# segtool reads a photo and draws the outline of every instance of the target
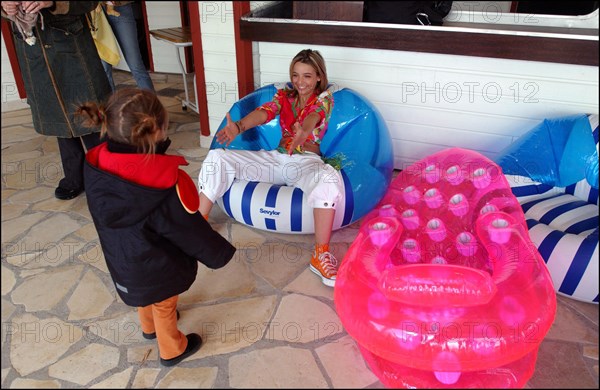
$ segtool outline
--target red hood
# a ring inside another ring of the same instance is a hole
[[[90,164],[106,172],[110,173],[126,180],[143,186],[160,189],[165,189],[174,186],[177,182],[179,174],[179,166],[188,164],[184,157],[180,156],[155,154],[150,155],[134,153],[114,153],[109,151],[106,142],[88,151],[86,158]]]

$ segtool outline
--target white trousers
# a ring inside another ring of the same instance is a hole
[[[307,197],[307,204],[312,208],[334,208],[336,203],[341,199],[344,188],[343,180],[341,174],[329,164],[324,163],[317,154],[307,152],[290,156],[276,150],[268,151],[262,150],[258,151],[223,149],[211,149],[205,159],[198,177],[199,192],[202,193],[214,203],[219,198],[229,189],[235,179],[259,182],[264,182],[300,188]]]

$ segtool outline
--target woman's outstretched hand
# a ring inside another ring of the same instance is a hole
[[[293,125],[294,136],[287,146],[287,151],[289,155],[292,155],[294,150],[303,145],[307,138],[310,132],[304,130],[297,121]]]
[[[240,134],[240,130],[235,122],[232,121],[229,113],[226,113],[226,119],[227,123],[216,135],[218,142],[227,146]]]

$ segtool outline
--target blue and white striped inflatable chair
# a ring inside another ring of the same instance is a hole
[[[531,239],[535,243],[549,270],[557,293],[577,300],[598,304],[599,284],[599,262],[598,257],[599,235],[598,206],[599,202],[598,181],[598,115],[575,115],[553,119],[547,119],[521,137],[502,152],[496,162],[502,169],[524,211]]]
[[[393,154],[391,138],[386,124],[378,110],[365,98],[353,90],[332,85],[334,104],[327,132],[321,143],[321,151],[324,158],[341,157],[341,171],[345,188],[344,200],[337,202],[333,230],[339,229],[356,221],[374,208],[386,192],[391,181],[393,170]],[[258,229],[283,233],[304,234],[314,233],[314,219],[312,209],[308,206],[303,192],[298,188],[268,183],[236,180],[225,194],[216,202],[224,212],[239,222]],[[270,122],[246,131],[229,145],[229,149],[260,150],[271,150],[277,147],[281,137],[278,115]],[[255,91],[236,102],[229,111],[232,120],[238,120],[260,105],[272,99],[280,85],[270,84]],[[226,147],[218,142],[214,137],[210,149]],[[217,130],[227,125],[225,117]]]

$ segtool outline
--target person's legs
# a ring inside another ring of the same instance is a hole
[[[337,274],[337,269],[338,265],[337,260],[330,251],[329,246],[332,228],[335,216],[335,209],[313,208],[315,233],[315,247],[309,267],[311,271],[321,278],[321,280],[326,286],[334,287]]]
[[[102,64],[106,74],[112,91],[114,92],[115,90],[115,86],[113,78],[112,69],[112,65],[109,63],[103,60],[101,60]]]
[[[177,328],[177,311],[176,311],[178,296],[174,296],[163,301],[152,304],[152,315],[158,344],[160,357],[163,359],[171,359],[180,355],[184,352],[187,346],[187,340],[184,334]],[[151,329],[142,327],[144,332]]]
[[[153,83],[143,61],[137,35],[137,27],[131,3],[125,5],[115,7],[115,10],[121,14],[119,16],[107,15],[109,23],[117,40],[129,68],[139,88],[148,89],[154,91]]]
[[[229,189],[236,178],[249,181],[256,181],[283,184],[282,166],[277,159],[281,153],[274,151],[262,151],[213,149],[209,151],[203,163],[198,179],[200,202],[199,211],[206,219],[215,202],[219,198]]]
[[[64,174],[64,178],[60,180],[59,184],[55,191],[55,197],[62,200],[67,200],[72,199],[79,195],[84,189],[83,166],[86,151],[97,145],[101,142],[99,133],[95,132],[80,137],[68,138],[57,137],[57,138]]]
[[[60,199],[65,200],[72,199],[81,193],[84,187],[83,176],[84,151],[81,138],[77,137],[73,138],[67,138],[57,137],[64,175],[55,191],[55,196]]]
[[[313,208],[315,235],[315,247],[309,267],[311,271],[318,275],[324,284],[334,287],[337,273],[337,260],[329,250],[329,246],[334,219],[336,203],[341,199],[344,188],[343,180],[341,174],[331,166],[322,162],[319,156],[306,155],[295,160],[294,164],[298,164],[296,170],[286,170],[290,172],[301,172],[295,180],[292,176],[287,178],[288,185],[294,185],[302,190],[307,198],[307,203]]]
[[[140,322],[141,328],[143,333],[147,334],[151,334],[155,333],[155,328],[153,316],[152,305],[148,305],[143,307],[138,307],[138,315]]]

